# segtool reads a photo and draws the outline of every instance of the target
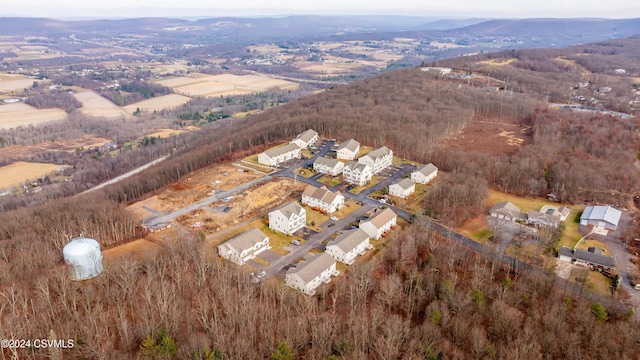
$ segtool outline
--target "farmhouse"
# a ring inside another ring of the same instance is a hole
[[[489,210],[490,216],[500,219],[504,219],[508,221],[527,221],[527,215],[522,213],[518,207],[511,202],[507,201],[507,202],[498,203]]]
[[[239,265],[244,265],[247,261],[256,257],[256,255],[270,248],[269,238],[258,229],[251,229],[233,238],[218,246],[218,252],[219,256],[229,260]]]
[[[302,203],[310,207],[319,209],[321,211],[329,214],[334,212],[343,207],[345,202],[344,196],[339,192],[330,192],[325,185],[319,188],[309,184],[302,195]]]
[[[415,171],[411,173],[411,180],[416,183],[426,184],[437,176],[438,169],[434,164],[429,163],[420,167]]]
[[[389,208],[387,208],[377,214],[367,221],[360,222],[359,228],[363,230],[373,239],[377,240],[384,236],[390,229],[396,225],[397,215]]]
[[[305,226],[306,220],[306,210],[296,202],[292,202],[284,206],[269,213],[269,227],[274,230],[290,235],[294,233]]]
[[[369,249],[374,248],[369,242],[369,235],[361,229],[356,229],[354,230],[350,230],[337,237],[334,241],[328,244],[325,251],[334,259],[348,265],[352,264],[358,256],[362,255]]]
[[[527,222],[532,225],[537,226],[548,226],[557,228],[560,223],[560,217],[553,214],[553,212],[548,213],[544,213],[532,210],[527,213]]]
[[[338,159],[354,160],[358,156],[360,149],[360,143],[353,139],[351,139],[342,143],[337,149],[336,153]]]
[[[269,149],[262,153],[258,154],[258,163],[270,166],[274,166],[283,162],[296,158],[300,158],[301,152],[301,148],[295,144],[291,143],[280,147]]]
[[[558,256],[560,260],[576,264],[591,266],[598,269],[602,269],[612,271],[615,266],[614,258],[608,256],[602,255],[600,250],[595,248],[591,248],[587,251],[577,249],[573,250],[565,246],[558,251]]]
[[[580,225],[593,226],[594,231],[604,233],[608,231],[616,231],[622,212],[610,206],[587,206],[580,218]]]
[[[395,196],[402,198],[406,198],[410,195],[415,191],[415,184],[410,178],[405,178],[389,186],[389,194]]]
[[[317,142],[318,138],[318,133],[315,131],[311,129],[305,131],[298,135],[295,139],[291,141],[291,144],[295,144],[299,147],[303,149],[313,145]]]
[[[297,266],[288,270],[285,276],[285,284],[308,295],[313,295],[318,287],[323,283],[329,283],[332,276],[336,276],[340,273],[336,269],[336,261],[328,254],[324,252],[314,255],[310,255],[304,260],[297,264]]]
[[[383,147],[376,149],[361,157],[358,160],[359,163],[367,165],[371,167],[373,174],[377,173],[392,165],[393,156],[393,152],[388,148],[383,146]]]
[[[343,179],[347,182],[358,186],[362,186],[368,183],[372,178],[372,168],[368,165],[353,161],[350,161],[344,166],[343,171]]]
[[[313,165],[314,171],[322,173],[327,175],[336,176],[342,173],[344,167],[344,163],[335,159],[329,159],[324,157],[320,157],[316,159]]]

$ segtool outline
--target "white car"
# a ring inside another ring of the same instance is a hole
[[[329,218],[333,221],[338,221],[339,220],[336,216],[332,216]]]
[[[261,279],[266,276],[266,272],[264,271],[262,271],[256,275],[256,278]]]
[[[386,204],[386,199],[379,199],[379,203],[384,204]]]

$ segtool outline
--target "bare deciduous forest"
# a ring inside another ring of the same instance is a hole
[[[137,152],[86,164],[86,173],[79,173],[65,195],[76,193],[123,170],[125,162],[142,163],[177,149],[165,162],[92,195],[52,200],[25,208],[5,204],[0,219],[0,338],[47,338],[52,329],[58,337],[76,339],[76,348],[62,351],[65,358],[129,358],[260,359],[283,353],[311,359],[532,359],[637,358],[640,323],[631,312],[619,312],[618,299],[590,304],[583,295],[557,285],[554,273],[514,271],[489,254],[478,254],[444,238],[417,222],[392,234],[386,249],[369,260],[352,266],[311,298],[275,282],[252,284],[243,271],[208,254],[197,236],[186,232],[164,244],[164,250],[148,262],[121,261],[108,263],[103,274],[87,282],[71,282],[66,275],[60,250],[66,241],[80,234],[98,239],[105,248],[140,237],[135,221],[123,208],[129,203],[147,196],[200,168],[249,155],[257,148],[291,139],[309,127],[326,137],[342,140],[354,137],[367,146],[388,146],[399,156],[421,162],[432,162],[448,174],[428,195],[426,210],[451,225],[478,214],[490,187],[520,195],[537,196],[552,192],[564,201],[580,202],[585,199],[612,203],[625,201],[639,188],[637,171],[638,127],[637,119],[549,110],[539,102],[544,92],[530,97],[505,93],[487,93],[444,80],[436,80],[415,69],[404,69],[336,88],[241,119],[223,119],[203,126],[201,131],[179,135]],[[518,118],[527,124],[532,141],[513,155],[493,156],[479,152],[465,153],[438,146],[441,140],[460,131],[476,116]],[[45,350],[5,350],[0,353],[5,358],[17,357],[44,358],[58,355]],[[73,118],[69,121],[77,127],[92,126],[115,139],[116,128]],[[26,129],[9,133],[12,143],[29,140]],[[33,129],[45,140],[47,132],[62,133],[63,127]],[[537,64],[514,66],[518,72]],[[564,68],[555,65],[547,71],[562,72]],[[192,111],[209,105],[193,103]],[[531,87],[544,87],[545,79]]]

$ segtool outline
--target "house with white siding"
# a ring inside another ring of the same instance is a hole
[[[326,186],[323,186],[319,188],[312,185],[308,185],[302,195],[302,204],[321,211],[322,212],[329,214],[333,213],[343,207],[345,203],[345,197],[339,192],[333,192],[328,190]]]
[[[527,214],[522,213],[518,207],[514,204],[508,201],[494,205],[489,211],[491,216],[499,219],[503,219],[507,221],[527,221]]]
[[[269,227],[274,230],[290,235],[304,227],[306,223],[306,210],[301,205],[296,202],[292,202],[284,206],[269,213]]]
[[[335,159],[331,159],[323,157],[318,157],[314,163],[313,162],[313,167],[314,171],[324,174],[332,176],[337,176],[342,173],[344,167],[344,163],[340,161]]]
[[[263,232],[258,229],[251,229],[233,238],[218,246],[218,252],[219,256],[229,260],[239,265],[244,265],[247,261],[256,257],[256,255],[266,250],[271,248],[269,239]]]
[[[622,214],[622,212],[610,206],[587,206],[580,218],[580,225],[592,226],[594,231],[606,235],[607,232],[616,230]]]
[[[591,266],[596,269],[601,269],[611,271],[615,269],[615,262],[614,257],[603,255],[602,250],[591,246],[587,251],[579,249],[572,249],[564,246],[558,250],[558,259],[564,261],[574,264],[586,266]]]
[[[300,158],[301,154],[301,148],[295,144],[291,143],[286,145],[274,148],[269,149],[262,153],[258,154],[258,163],[269,166],[275,166],[283,162],[296,158]]]
[[[327,244],[325,252],[331,256],[334,259],[348,265],[352,264],[358,256],[362,255],[369,249],[374,248],[369,242],[369,235],[362,229],[352,230],[346,231],[335,239]]]
[[[420,167],[415,171],[411,173],[411,180],[415,182],[415,183],[426,184],[436,177],[438,172],[438,168],[433,164],[429,163]]]
[[[396,196],[402,198],[406,198],[414,192],[415,192],[415,183],[411,179],[407,178],[403,178],[403,179],[393,184],[389,185],[389,195]]]
[[[318,133],[315,131],[311,129],[305,131],[298,135],[295,139],[290,142],[293,144],[297,144],[300,148],[305,149],[310,146],[314,145],[318,140]]]
[[[396,225],[397,216],[389,207],[379,212],[367,221],[362,221],[358,227],[363,230],[372,238],[376,240],[380,239],[383,235]]]
[[[340,274],[336,269],[336,262],[327,252],[308,255],[305,260],[298,263],[294,268],[290,268],[285,275],[285,284],[308,295],[313,295],[318,287],[323,283],[329,283],[332,277]]]
[[[374,150],[359,158],[357,162],[371,166],[373,174],[377,174],[379,172],[392,165],[393,155],[393,151],[384,146]]]
[[[371,181],[373,175],[372,168],[368,165],[353,161],[350,161],[344,166],[343,171],[343,180],[353,185],[362,186],[366,184]]]
[[[341,145],[337,148],[336,155],[338,159],[352,160],[356,159],[359,153],[360,149],[360,143],[353,139],[351,139],[339,144]]]

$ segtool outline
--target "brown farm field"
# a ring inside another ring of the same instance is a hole
[[[160,81],[156,83],[173,88],[177,92],[189,96],[209,96],[236,95],[252,93],[265,91],[272,88],[289,89],[294,89],[298,87],[298,84],[284,80],[274,79],[266,76],[252,75],[247,75],[241,76],[229,74],[224,74],[220,75],[191,77],[178,77]]]
[[[25,182],[25,181],[35,179],[46,175],[56,171],[63,166],[53,164],[20,162],[17,162],[0,168],[0,189],[8,188],[19,185]]]
[[[61,141],[44,143],[31,146],[21,146],[19,145],[0,148],[0,158],[17,159],[36,155],[48,152],[60,152],[58,151],[72,152],[80,148],[87,148],[93,146],[101,146],[111,141],[112,140],[96,137],[87,137],[83,138]]]
[[[142,112],[150,112],[174,108],[184,104],[191,100],[189,97],[177,94],[170,94],[167,95],[156,97],[135,103],[124,107],[124,109],[127,113],[132,114],[139,108]]]
[[[66,112],[60,109],[37,109],[24,103],[15,103],[0,106],[0,129],[6,129],[15,128],[19,126],[38,125],[46,122],[64,120],[68,118]]]
[[[129,119],[133,117],[123,109],[113,103],[105,98],[92,91],[88,91],[80,93],[75,93],[73,94],[84,106],[78,110],[84,114],[97,117],[114,118],[119,118],[123,117]]]
[[[31,78],[20,75],[8,74],[2,74],[2,77],[0,77],[0,93],[21,92],[25,89],[31,88],[34,82],[41,84],[45,82],[45,81],[31,79]]]

